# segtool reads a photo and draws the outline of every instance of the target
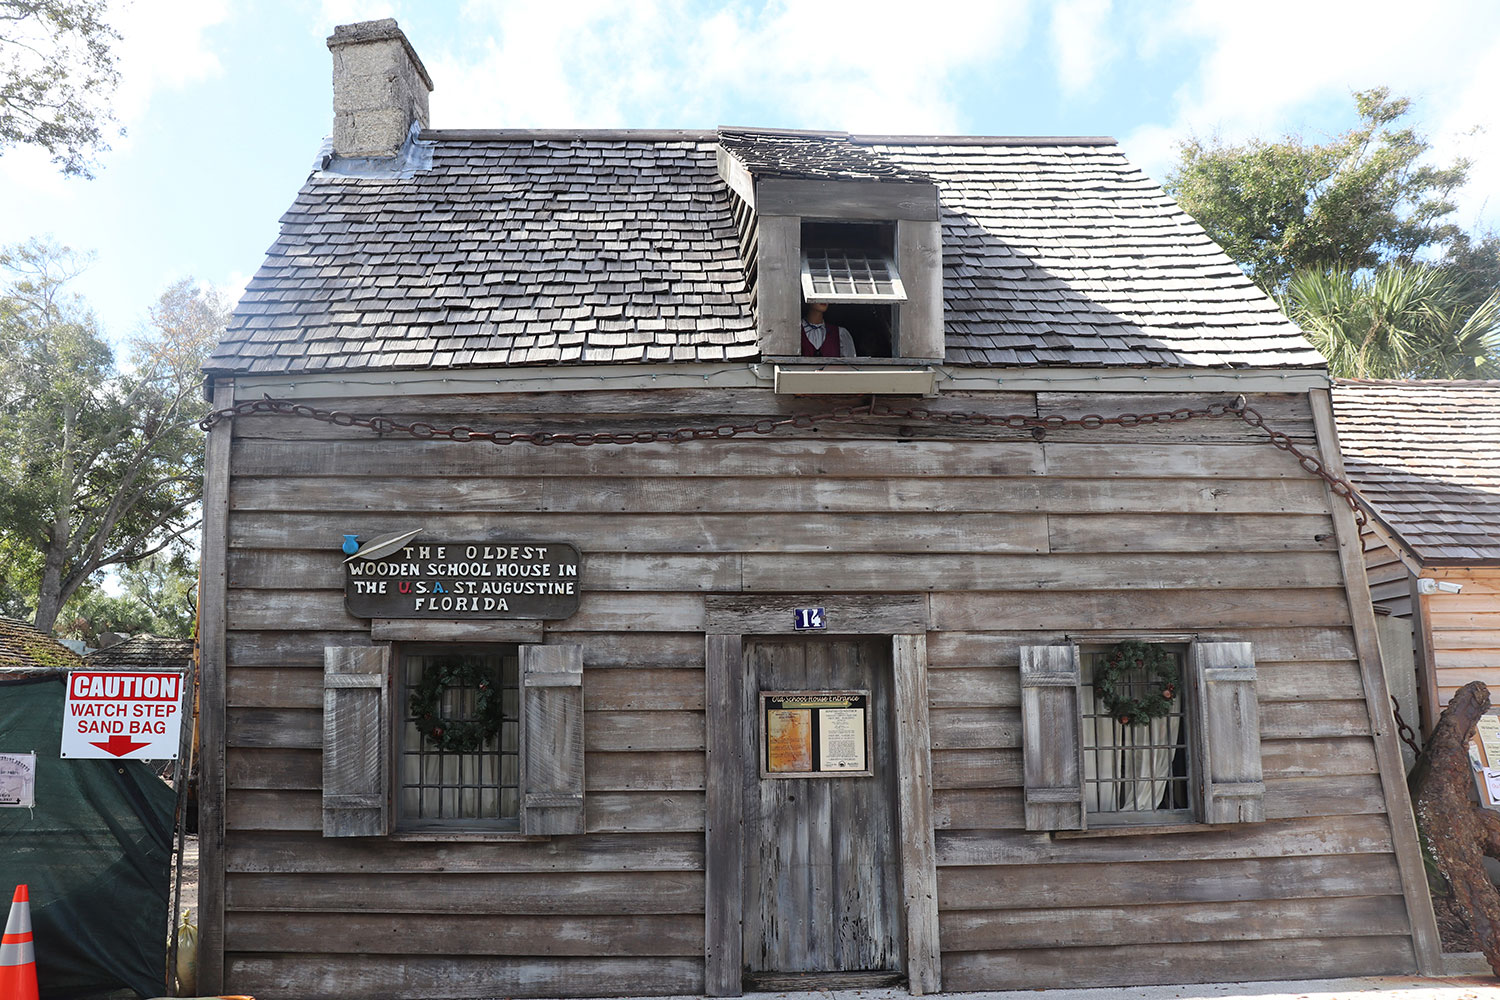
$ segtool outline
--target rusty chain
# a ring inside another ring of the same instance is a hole
[[[1422,750],[1415,738],[1416,734],[1412,727],[1402,719],[1399,700],[1392,694],[1390,698],[1392,703],[1394,720],[1397,726],[1399,738],[1420,757]]]
[[[1092,430],[1108,426],[1132,427],[1233,415],[1268,435],[1268,443],[1296,458],[1303,469],[1321,478],[1349,506],[1359,527],[1367,524],[1354,485],[1330,472],[1318,458],[1299,449],[1290,436],[1267,425],[1262,415],[1247,404],[1243,394],[1228,403],[1213,403],[1198,409],[1188,408],[1107,416],[1093,413],[1074,418],[1056,414],[1040,417],[1021,414],[999,415],[961,411],[937,411],[921,406],[904,407],[876,401],[859,406],[839,407],[818,413],[801,413],[781,418],[763,418],[747,423],[634,431],[604,431],[570,432],[482,430],[463,425],[443,428],[424,422],[402,423],[381,415],[363,416],[342,411],[323,409],[269,395],[208,413],[198,423],[205,432],[223,420],[250,414],[291,416],[318,420],[338,426],[366,428],[380,434],[401,434],[421,440],[450,440],[460,442],[488,442],[496,445],[529,444],[534,446],[659,443],[680,443],[697,440],[728,439],[747,434],[766,435],[786,427],[808,430],[820,422],[848,422],[866,418],[892,418],[1029,431],[1040,441],[1048,431],[1073,427]]]

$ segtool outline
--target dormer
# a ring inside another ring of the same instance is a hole
[[[815,366],[842,373],[842,378],[816,380],[825,387],[838,382],[843,388],[810,388],[801,374],[793,378],[794,391],[930,391],[932,370],[921,367],[944,359],[941,233],[937,186],[928,178],[899,166],[846,134],[722,129],[719,134],[718,168],[733,195],[743,258],[752,283],[761,352],[764,359],[796,367]],[[802,358],[802,317],[808,302],[825,302],[827,321],[850,332],[856,351],[855,358]],[[896,377],[901,368],[926,372],[926,379]],[[883,372],[883,377],[854,378],[857,371]]]

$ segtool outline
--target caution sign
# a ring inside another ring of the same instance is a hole
[[[174,759],[178,756],[183,694],[183,675],[177,672],[137,672],[73,671],[69,672],[61,742],[62,758],[126,758],[156,760]]]

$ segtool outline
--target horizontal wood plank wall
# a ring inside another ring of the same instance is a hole
[[[1371,530],[1367,529],[1362,535],[1366,573],[1374,605],[1386,614],[1409,618],[1412,613],[1409,585],[1410,570],[1397,556],[1390,546]]]
[[[1463,590],[1459,594],[1437,593],[1423,597],[1431,638],[1431,647],[1439,706],[1446,705],[1458,688],[1474,680],[1482,681],[1490,688],[1493,700],[1500,704],[1500,567],[1476,567],[1472,568],[1434,568],[1424,571],[1423,575],[1460,584]]]
[[[299,419],[237,417],[228,521],[225,990],[306,995],[458,996],[698,993],[704,989],[704,595],[745,593],[931,594],[929,698],[944,990],[1158,982],[1408,970],[1414,966],[1324,486],[1234,418],[1031,434],[934,421],[837,422],[726,441],[548,448],[408,440]],[[322,839],[320,824],[322,646],[369,643],[369,625],[342,610],[340,536],[401,531],[419,524],[432,539],[551,539],[579,545],[585,591],[578,614],[547,626],[545,639],[584,647],[586,829],[584,836],[500,843]],[[1256,645],[1268,822],[1241,829],[1057,841],[1022,829],[1018,648],[1086,630],[1189,632]],[[774,397],[765,391],[675,391],[340,400],[340,409],[433,423],[529,430],[637,429],[740,423],[848,402]],[[1207,396],[975,393],[923,401],[932,410],[1074,415],[1201,407]],[[1251,400],[1268,422],[1306,444],[1314,432],[1305,396],[1268,394]]]

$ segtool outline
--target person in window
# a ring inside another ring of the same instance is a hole
[[[826,303],[809,302],[805,305],[801,328],[801,356],[852,357],[857,354],[854,342],[848,330],[825,320],[825,314],[828,307]]]

